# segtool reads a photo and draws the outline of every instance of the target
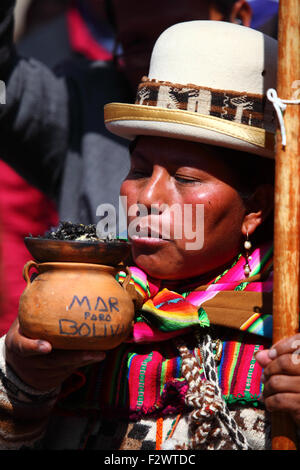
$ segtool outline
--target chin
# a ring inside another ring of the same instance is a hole
[[[148,256],[141,255],[134,258],[134,260],[136,265],[141,269],[149,276],[158,279],[174,279],[175,274],[173,270],[167,268],[163,268],[160,261],[151,260]]]
[[[145,255],[141,255],[134,258],[135,264],[141,269],[149,276],[155,279],[166,280],[170,280],[170,281],[183,279],[188,276],[181,275],[183,272],[181,268],[178,264],[174,265],[170,263],[166,263],[166,265],[162,265],[161,259],[157,260]]]

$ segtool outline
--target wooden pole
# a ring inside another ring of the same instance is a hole
[[[297,333],[299,329],[299,288],[300,208],[300,139],[299,135],[300,125],[300,105],[294,104],[287,104],[284,118],[286,133],[286,146],[282,147],[280,130],[277,131],[276,148],[275,202],[274,264],[273,324],[273,343]],[[277,89],[278,97],[284,100],[300,99],[300,0],[280,0],[279,4],[278,59],[278,66]],[[272,415],[272,450],[293,450],[297,448],[295,426],[290,415],[276,411]]]

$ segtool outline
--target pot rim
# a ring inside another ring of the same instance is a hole
[[[50,262],[40,263],[36,262],[38,269],[44,270],[53,268],[54,269],[60,267],[71,270],[75,268],[80,268],[80,270],[85,268],[88,270],[98,270],[105,271],[111,273],[116,273],[122,270],[126,270],[126,266],[122,264],[117,266],[105,265],[91,263],[69,262],[63,262],[65,261],[59,262]]]

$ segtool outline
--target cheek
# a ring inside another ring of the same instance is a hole
[[[196,251],[200,250],[202,254],[207,253],[213,254],[214,250],[219,253],[222,250],[231,252],[237,248],[240,242],[242,221],[244,217],[245,209],[241,199],[236,191],[229,187],[223,187],[221,186],[208,189],[200,193],[196,193],[189,201],[190,205],[185,205],[185,211],[183,236],[182,240],[177,240],[177,247],[185,251],[187,246]]]
[[[120,195],[127,198],[127,206],[129,206],[137,203],[138,199],[138,192],[135,184],[134,181],[129,180],[125,180],[122,184],[120,190]]]
[[[127,199],[122,201],[123,208],[126,212],[127,226],[128,230],[130,227],[133,223],[132,230],[136,230],[138,210],[138,206],[137,206],[139,199],[139,195],[140,193],[134,180],[125,180],[122,184],[120,190],[120,196]],[[128,235],[130,239],[130,234],[128,231]]]
[[[236,191],[231,187],[224,185],[220,185],[205,193],[199,194],[197,196],[194,200],[195,204],[202,204],[204,209],[204,220],[208,230],[215,226],[225,222],[230,224],[237,220],[240,222],[243,217],[245,209],[242,200]]]

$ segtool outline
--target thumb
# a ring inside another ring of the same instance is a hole
[[[258,351],[255,355],[255,358],[259,365],[264,368],[274,359],[273,349],[264,349],[266,350],[262,350]]]

